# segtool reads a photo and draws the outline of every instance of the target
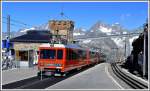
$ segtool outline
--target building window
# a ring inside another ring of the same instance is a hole
[[[28,51],[19,51],[19,55],[20,61],[28,61]]]

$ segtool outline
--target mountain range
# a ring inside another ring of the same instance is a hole
[[[83,28],[75,28],[73,34],[74,39],[84,39],[78,43],[81,44],[79,45],[90,48],[94,48],[98,49],[102,52],[107,55],[112,55],[108,57],[111,59],[113,56],[114,58],[117,52],[118,54],[116,55],[120,55],[120,59],[121,57],[123,58],[125,50],[125,45],[126,47],[126,54],[129,55],[132,48],[131,43],[132,45],[133,40],[137,38],[139,36],[131,36],[127,38],[125,37],[111,37],[111,35],[117,35],[131,33],[121,26],[121,24],[117,23],[110,25],[100,21],[97,21],[96,23],[92,25],[90,29],[87,30]],[[11,32],[11,36],[12,38],[15,37],[25,34],[27,31],[32,30],[50,30],[48,29],[48,25],[47,23],[36,27],[25,29],[21,29],[15,32]],[[6,32],[2,32],[2,38],[5,39],[7,35],[7,33]],[[141,27],[139,27],[135,32],[141,32],[143,31]],[[88,39],[90,38],[94,38],[96,37],[100,39]],[[106,37],[101,37],[104,36]]]

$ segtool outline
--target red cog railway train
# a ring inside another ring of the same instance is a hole
[[[52,46],[49,44],[44,44],[39,47],[39,51],[38,68],[39,71],[38,74],[39,75],[43,74],[41,75],[52,76],[50,75],[59,76],[65,76],[66,73],[74,69],[80,69],[84,67],[89,65],[93,65],[99,63],[100,63],[100,54],[98,52],[89,50],[90,49],[84,49],[74,44],[67,45],[59,44],[53,44],[53,46]]]

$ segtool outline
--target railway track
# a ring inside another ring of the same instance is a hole
[[[111,66],[113,71],[117,77],[118,77],[131,87],[131,88],[136,89],[148,89],[148,84],[147,84],[136,79],[126,74],[122,71],[121,70],[115,63],[112,63]]]
[[[63,77],[53,77],[55,76],[47,77],[43,77],[42,81],[41,78],[36,76],[31,78],[26,79],[11,83],[3,85],[2,84],[2,89],[44,89],[57,83],[58,82],[59,82],[66,79],[70,77],[86,70],[94,66],[89,66],[87,67],[86,67],[82,69],[77,71],[78,70],[73,70],[68,73],[67,76]]]

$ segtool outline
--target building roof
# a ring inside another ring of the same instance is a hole
[[[37,30],[29,30],[31,31],[27,31],[27,33],[23,35],[10,39],[10,42],[23,42],[36,43],[46,43],[50,42],[50,41],[52,38],[52,33],[51,35],[50,31],[40,30],[41,31]]]

